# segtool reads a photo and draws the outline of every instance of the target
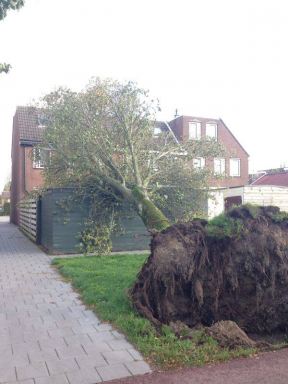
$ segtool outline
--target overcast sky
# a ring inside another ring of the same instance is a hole
[[[81,90],[92,76],[109,77],[121,80],[133,80],[159,98],[162,108],[160,118],[171,120],[177,107],[180,114],[204,117],[222,118],[250,155],[250,171],[288,165],[288,121],[287,114],[288,72],[288,0],[120,0],[26,0],[25,6],[18,12],[10,12],[5,20],[0,22],[0,62],[10,62],[13,67],[9,75],[0,74],[0,190],[10,173],[10,156],[12,120],[17,105],[26,105],[61,85]]]

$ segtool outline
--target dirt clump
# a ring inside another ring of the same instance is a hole
[[[222,320],[235,321],[244,332],[257,333],[270,333],[276,331],[286,331],[288,327],[288,215],[281,212],[275,207],[242,206],[234,209],[208,223],[203,220],[194,220],[188,223],[176,224],[159,233],[154,234],[151,243],[151,254],[139,274],[136,282],[131,291],[132,300],[135,308],[157,326],[179,321],[191,328],[200,323],[207,327]]]
[[[232,349],[239,347],[246,348],[252,348],[256,347],[256,342],[249,338],[245,332],[240,328],[238,326],[235,322],[227,320],[225,321],[221,321],[216,323],[210,327],[205,328],[205,333],[215,339],[221,347]]]

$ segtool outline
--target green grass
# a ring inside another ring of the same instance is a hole
[[[69,259],[55,259],[54,264],[64,277],[68,278],[81,295],[84,302],[92,309],[96,311],[98,316],[104,321],[111,322],[115,327],[126,335],[128,340],[141,352],[150,363],[159,368],[171,368],[189,366],[197,366],[218,361],[223,361],[233,357],[248,356],[256,352],[252,349],[239,349],[231,351],[219,347],[216,341],[206,335],[201,331],[197,331],[192,340],[183,340],[176,338],[168,326],[164,326],[161,335],[157,334],[150,322],[136,313],[129,300],[129,289],[135,280],[136,276],[148,255],[130,255],[93,257],[81,257]]]

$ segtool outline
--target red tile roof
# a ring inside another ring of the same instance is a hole
[[[277,173],[267,174],[265,175],[260,177],[251,184],[253,185],[268,185],[283,186],[288,187],[288,172],[281,172]]]
[[[19,106],[17,108],[15,117],[17,118],[18,122],[19,131],[20,137],[20,141],[41,142],[44,129],[43,126],[39,126],[38,121],[38,116],[42,111],[34,107],[27,107]]]

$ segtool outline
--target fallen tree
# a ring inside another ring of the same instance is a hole
[[[233,320],[246,332],[265,333],[277,330],[286,331],[288,324],[288,215],[279,211],[277,207],[265,207],[243,206],[234,209],[208,223],[203,220],[194,220],[188,223],[176,224],[160,232],[154,234],[151,243],[151,255],[143,267],[131,292],[132,300],[137,310],[157,326],[173,322],[180,321],[191,327],[202,324],[208,327],[221,320]]]

